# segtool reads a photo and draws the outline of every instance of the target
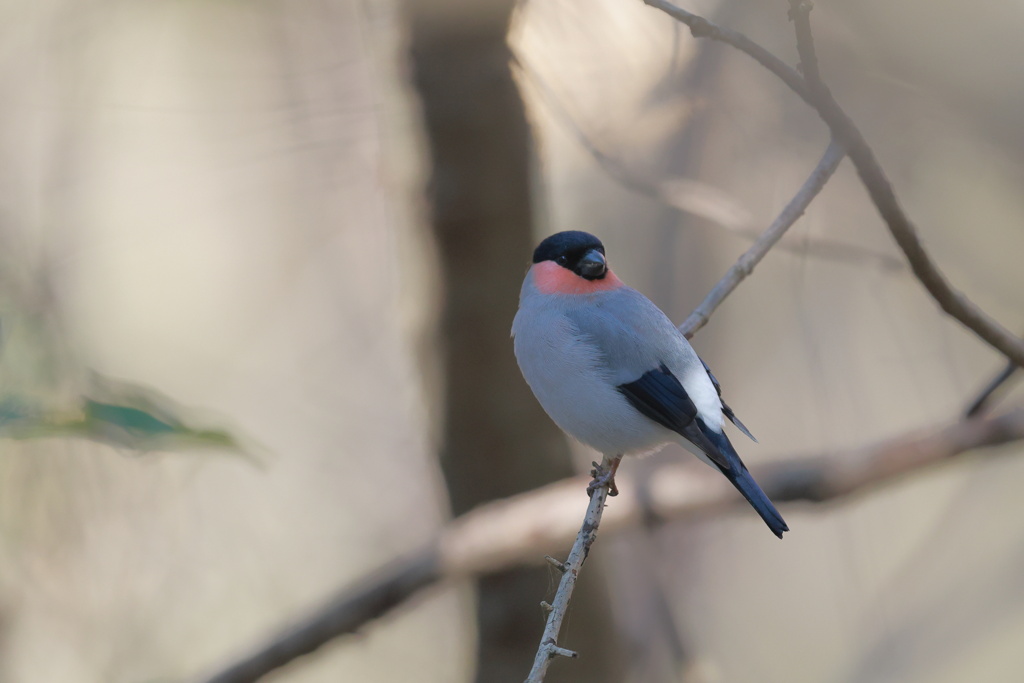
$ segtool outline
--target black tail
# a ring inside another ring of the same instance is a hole
[[[715,460],[717,467],[738,490],[762,518],[774,534],[780,539],[789,528],[773,504],[753,478],[747,469],[724,433],[707,428],[701,421],[697,420],[703,434],[711,446],[717,450],[728,466],[724,467]]]
[[[722,472],[758,513],[770,529],[777,537],[782,538],[785,531],[789,531],[789,527],[773,504],[742,463],[736,463],[740,466]]]

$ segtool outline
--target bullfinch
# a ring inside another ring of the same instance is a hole
[[[513,323],[514,350],[521,372],[545,411],[564,432],[612,459],[610,472],[597,472],[596,485],[608,484],[614,493],[614,474],[622,455],[650,453],[671,442],[679,444],[722,473],[740,492],[779,538],[789,527],[747,469],[722,429],[726,417],[747,435],[751,435],[721,398],[719,384],[676,326],[643,294],[623,284],[608,266],[602,241],[583,231],[565,231],[544,239],[534,251],[532,263],[522,286],[519,307]]]

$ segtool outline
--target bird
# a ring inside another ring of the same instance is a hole
[[[603,243],[591,233],[573,230],[556,233],[538,243],[520,292],[519,307],[512,324],[513,350],[523,376],[548,416],[568,435],[608,457],[611,465],[605,472],[597,465],[591,488],[607,485],[614,496],[614,475],[623,456],[651,453],[670,443],[678,443],[704,462],[721,472],[739,491],[779,539],[790,528],[743,463],[723,429],[726,418],[751,439],[752,435],[721,398],[721,385],[669,317],[639,291],[625,285],[609,267]]]

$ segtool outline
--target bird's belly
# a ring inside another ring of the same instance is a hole
[[[553,400],[550,394],[558,391],[546,392],[542,390],[536,392],[541,405],[556,424],[572,437],[604,454],[613,455],[637,455],[651,452],[674,440],[673,434],[636,411],[617,391],[595,389],[582,397],[576,394]]]
[[[596,349],[584,339],[571,334],[556,334],[549,327],[544,334],[533,336],[519,332],[515,339],[515,352],[524,376],[542,407],[557,425],[575,439],[605,454],[639,454],[652,451],[677,438],[673,433],[639,413],[616,388],[613,382],[601,368],[602,361]]]

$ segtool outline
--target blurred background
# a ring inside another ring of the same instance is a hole
[[[799,187],[827,145],[827,132],[812,112],[746,56],[703,40],[636,0],[333,0],[254,3],[25,0],[0,3],[0,496],[0,680],[105,683],[185,680],[224,664],[334,592],[422,543],[455,514],[585,469],[594,454],[573,449],[540,411],[515,367],[508,331],[532,246],[544,233],[577,228],[599,234],[618,273],[680,322]],[[967,459],[839,504],[782,508],[793,531],[780,543],[747,511],[599,538],[562,634],[582,659],[554,663],[548,681],[700,682],[1011,681],[1024,677],[1024,447],[1008,445],[1005,458]],[[748,463],[842,451],[953,419],[1004,361],[935,306],[907,271],[848,163],[803,218],[693,341],[759,443],[740,448]],[[1024,173],[1023,4],[983,0],[968,7],[944,0],[823,2],[813,12],[823,75],[867,136],[925,242],[955,284],[1010,329],[1024,330]],[[274,681],[520,682],[544,627],[539,604],[558,582],[547,568],[510,571],[471,585],[436,586],[372,625],[275,674]],[[794,65],[797,61],[786,4],[704,0],[686,6],[746,33]],[[623,466],[646,476],[683,454],[667,451]]]

